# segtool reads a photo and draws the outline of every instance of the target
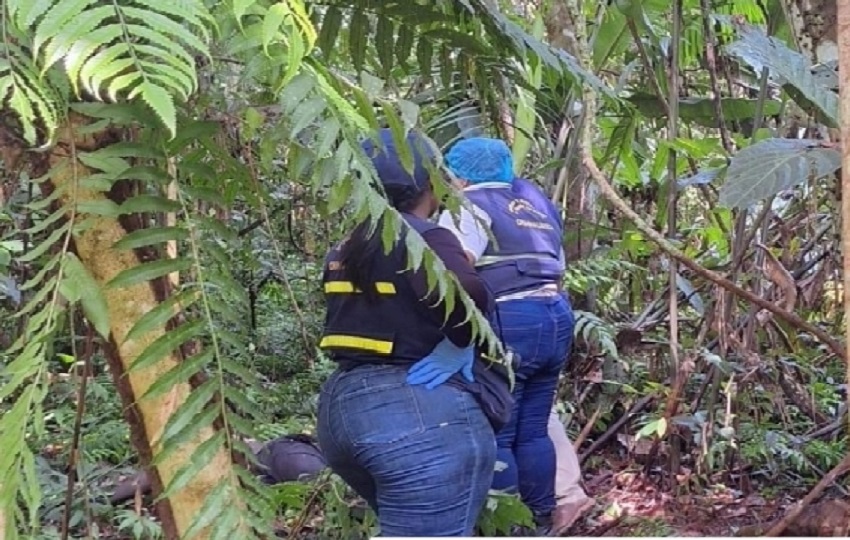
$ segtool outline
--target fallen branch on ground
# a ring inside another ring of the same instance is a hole
[[[840,500],[829,500],[807,507],[783,532],[780,536],[787,537],[847,537],[847,522],[850,517],[850,505]],[[776,520],[742,527],[735,533],[735,537],[755,537],[762,536],[770,529],[782,520]]]
[[[621,416],[617,421],[613,423],[605,433],[591,444],[587,451],[580,454],[578,459],[581,465],[589,456],[594,454],[612,438],[636,415],[644,410],[648,405],[654,401],[654,396],[645,396],[635,403],[629,411]]]
[[[840,463],[827,473],[801,501],[797,503],[794,509],[772,527],[765,535],[769,537],[780,536],[787,527],[798,518],[806,508],[809,505],[829,486],[840,476],[850,470],[850,453],[848,453]],[[848,529],[846,517],[845,519],[839,522],[845,528],[840,536],[846,536]],[[850,511],[847,511],[845,515],[850,515]]]

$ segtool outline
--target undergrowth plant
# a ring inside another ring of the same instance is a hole
[[[487,322],[415,231],[400,235],[401,218],[382,196],[373,167],[358,145],[364,136],[387,125],[398,142],[419,122],[420,106],[400,96],[393,86],[416,66],[430,80],[432,64],[441,67],[434,84],[454,85],[454,75],[486,84],[493,71],[509,74],[512,59],[534,54],[552,71],[601,83],[580,68],[570,56],[541,44],[483,0],[372,4],[361,0],[309,5],[303,1],[159,2],[151,0],[10,0],[3,3],[0,81],[6,112],[2,129],[6,170],[28,175],[40,191],[24,208],[38,218],[18,233],[27,243],[15,263],[38,268],[20,287],[25,303],[16,314],[24,329],[7,351],[0,382],[0,445],[0,517],[5,539],[38,534],[44,494],[37,479],[37,441],[44,438],[50,350],[70,309],[79,307],[98,338],[130,428],[130,439],[151,474],[164,537],[245,538],[269,535],[275,503],[269,489],[257,483],[244,466],[244,438],[254,436],[264,422],[249,395],[262,391],[255,373],[238,360],[251,344],[245,327],[248,292],[233,272],[230,249],[237,244],[236,229],[221,216],[236,206],[265,217],[275,185],[301,186],[327,202],[320,210],[326,216],[341,216],[347,224],[369,219],[388,248],[399,237],[406,244],[411,268],[426,267],[429,283],[451,310],[458,301],[467,306],[475,331],[495,353],[500,347]],[[147,521],[121,519],[117,527],[142,533],[153,530]],[[337,69],[339,44],[348,52],[352,71]],[[234,144],[235,129],[248,148]],[[476,53],[482,64],[469,62]]]

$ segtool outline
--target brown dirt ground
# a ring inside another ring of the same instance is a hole
[[[744,494],[721,484],[710,486],[694,486],[680,474],[675,491],[660,485],[637,468],[597,471],[585,479],[585,487],[588,494],[596,499],[597,505],[568,531],[568,536],[677,536],[684,537],[717,536],[734,536],[737,530],[743,526],[770,522],[782,516],[786,509],[804,494],[787,492],[778,500],[766,500],[757,493]]]

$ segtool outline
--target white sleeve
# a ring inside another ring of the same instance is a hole
[[[473,213],[462,206],[456,220],[448,210],[442,211],[437,224],[450,230],[458,239],[464,250],[472,255],[476,261],[481,258],[487,247],[489,240],[486,228],[491,226],[491,218],[475,205],[471,205]],[[478,219],[474,216],[473,212],[477,215]]]

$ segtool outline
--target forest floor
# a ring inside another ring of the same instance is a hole
[[[770,499],[760,495],[756,486],[747,494],[736,487],[720,484],[695,486],[686,476],[680,475],[673,490],[664,485],[659,474],[657,483],[632,461],[621,465],[605,460],[610,468],[585,472],[584,481],[586,492],[596,500],[596,507],[590,511],[567,532],[568,536],[670,536],[675,537],[734,536],[741,527],[770,523],[783,516],[793,504],[805,495],[806,489],[771,490],[782,494]]]

